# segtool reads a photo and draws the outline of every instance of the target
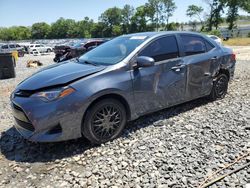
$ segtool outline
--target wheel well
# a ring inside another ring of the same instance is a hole
[[[99,97],[92,102],[88,107],[84,114],[83,119],[83,121],[85,117],[88,110],[89,109],[98,102],[105,99],[112,98],[110,99],[115,99],[122,103],[124,105],[126,112],[127,118],[129,121],[131,117],[131,113],[130,108],[128,103],[121,95],[115,94],[106,94],[108,95],[104,95],[100,97]]]
[[[228,78],[230,81],[230,74],[228,70],[226,69],[220,69],[218,75],[221,74],[225,74]]]

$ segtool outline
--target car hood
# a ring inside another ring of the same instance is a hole
[[[70,61],[72,62],[66,62],[49,66],[39,71],[19,84],[17,87],[18,90],[36,90],[53,86],[59,85],[63,85],[90,75],[96,73],[105,69],[105,66],[98,66],[83,64],[78,63],[74,62]]]

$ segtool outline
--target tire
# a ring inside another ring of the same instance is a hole
[[[216,78],[213,84],[212,90],[209,96],[209,99],[213,100],[222,99],[224,98],[227,93],[228,87],[229,78],[228,77],[226,74],[219,74]]]
[[[18,57],[24,57],[24,52],[18,52]]]
[[[119,136],[124,128],[126,124],[127,120],[126,112],[125,108],[123,104],[117,100],[109,98],[100,101],[95,104],[88,110],[87,111],[84,122],[82,126],[82,132],[83,134],[91,143],[95,144],[99,144],[111,141]]]
[[[53,51],[51,49],[47,49],[47,53],[49,53]]]

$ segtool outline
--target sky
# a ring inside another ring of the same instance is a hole
[[[34,23],[39,22],[46,22],[50,24],[56,21],[59,17],[74,19],[77,21],[82,19],[87,16],[95,21],[98,21],[98,17],[107,9],[115,6],[121,8],[126,4],[133,5],[131,6],[137,7],[146,3],[148,0],[0,0],[0,27],[19,26],[30,26]],[[177,8],[174,14],[170,19],[170,21],[186,22],[190,20],[185,14],[187,9],[188,5],[193,4],[200,6],[202,6],[206,11],[207,7],[203,0],[175,0]]]

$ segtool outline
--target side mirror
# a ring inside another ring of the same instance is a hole
[[[136,58],[137,66],[138,67],[147,67],[154,66],[155,62],[155,60],[153,58],[145,56],[140,56]]]

